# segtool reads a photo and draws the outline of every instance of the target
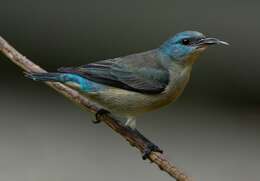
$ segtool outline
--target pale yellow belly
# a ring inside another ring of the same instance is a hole
[[[152,111],[168,104],[176,100],[177,97],[179,97],[187,83],[188,79],[185,79],[180,82],[176,82],[173,86],[169,87],[163,92],[159,94],[144,94],[136,92],[124,90],[116,88],[112,88],[112,87],[100,92],[90,95],[86,95],[91,99],[96,102],[105,109],[106,109],[115,114],[126,116],[136,116],[142,113]]]

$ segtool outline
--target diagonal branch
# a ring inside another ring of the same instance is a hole
[[[42,73],[46,71],[37,65],[32,62],[27,58],[21,54],[15,49],[10,45],[0,36],[0,51],[14,63],[20,67],[24,70],[29,72],[33,72]],[[138,149],[143,153],[145,148],[144,140],[138,137],[139,132],[137,131],[138,134],[133,134],[118,121],[113,118],[108,114],[103,114],[97,117],[97,118],[105,123],[116,132],[125,138],[130,144]],[[46,82],[46,84],[54,89],[58,92],[62,94],[73,102],[79,105],[85,109],[95,114],[100,108],[96,105],[84,97],[77,91],[61,83],[51,82]],[[148,158],[151,162],[155,163],[161,170],[166,172],[172,177],[179,181],[190,181],[190,178],[188,177],[181,171],[175,166],[170,163],[164,156],[164,155],[158,152],[151,152]]]

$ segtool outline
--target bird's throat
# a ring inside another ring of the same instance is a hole
[[[196,62],[198,58],[204,50],[205,49],[201,50],[200,50],[193,53],[188,56],[181,61],[182,64],[188,66],[192,65]]]

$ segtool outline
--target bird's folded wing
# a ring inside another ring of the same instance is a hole
[[[85,65],[78,67],[68,67],[58,69],[58,71],[66,73],[72,73],[80,75],[85,78],[91,80],[95,82],[100,83],[114,87],[143,93],[152,94],[157,94],[162,92],[166,87],[168,83],[169,79],[169,75],[168,71],[161,66],[155,59],[158,58],[156,52],[150,51],[144,53],[129,55],[129,56],[112,59],[105,60]]]

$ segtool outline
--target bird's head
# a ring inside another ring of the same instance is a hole
[[[159,49],[162,53],[167,55],[168,56],[174,61],[183,64],[192,64],[202,52],[208,48],[208,46],[213,45],[217,45],[221,44],[225,45],[229,45],[227,42],[221,41],[215,38],[208,38],[201,33],[200,32],[192,31],[186,31],[177,34],[162,44],[160,48]]]

